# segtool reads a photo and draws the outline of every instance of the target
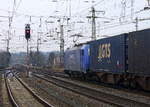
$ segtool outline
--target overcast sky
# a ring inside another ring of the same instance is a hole
[[[88,41],[91,39],[91,20],[86,18],[86,17],[91,15],[91,6],[94,6],[96,11],[96,16],[101,17],[96,19],[97,39],[104,37],[111,36],[127,32],[135,31],[135,18],[144,19],[150,17],[149,10],[145,11],[141,11],[147,6],[147,0],[133,0],[133,5],[131,0],[73,0],[15,0],[15,4],[13,0],[1,0],[0,6],[0,27],[1,25],[0,34],[0,50],[6,50],[6,40],[8,37],[8,17],[1,17],[2,16],[9,16],[9,17],[13,15],[10,38],[10,51],[15,52],[26,51],[26,41],[24,37],[24,30],[25,24],[30,23],[32,31],[31,34],[31,39],[29,43],[32,50],[36,50],[38,32],[43,32],[39,37],[41,38],[40,43],[40,51],[48,51],[59,50],[59,35],[55,32],[59,32],[59,24],[57,20],[61,18],[61,22],[64,26],[65,48],[73,46],[73,39],[78,41],[77,43]],[[144,29],[150,27],[150,20],[139,22],[138,30]],[[84,36],[81,38],[75,38],[69,37],[74,34],[80,34]],[[64,17],[64,16],[71,19],[67,22]],[[41,17],[41,28],[39,28],[40,22]],[[99,12],[100,11],[105,11],[105,13]]]

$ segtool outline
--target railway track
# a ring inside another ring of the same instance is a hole
[[[42,70],[44,71],[38,71],[37,73],[37,69],[36,71],[31,72],[37,74],[47,75],[48,77],[48,75],[53,76],[65,78],[69,78],[69,76],[63,72],[56,72],[50,71],[46,71]]]
[[[33,74],[33,76],[34,76],[41,79],[51,83],[59,87],[61,87],[65,89],[69,90],[76,93],[87,97],[98,101],[106,103],[112,105],[122,107],[149,107],[150,105],[150,104],[149,104],[142,102],[137,102],[137,101],[122,97],[113,95],[111,94],[106,93],[96,90],[92,88],[87,87],[79,85],[80,84],[75,84],[75,83],[64,80],[58,77],[50,76],[49,76],[47,80],[46,78],[39,75]]]
[[[30,106],[35,107],[53,107],[52,105],[48,103],[39,96],[34,92],[20,79],[16,76],[15,76],[8,78],[6,74],[5,73],[4,79],[5,77],[5,83],[7,90],[9,98],[10,101],[13,107],[30,107],[28,106],[32,107]]]
[[[118,90],[123,92],[135,94],[142,96],[145,96],[150,98],[150,93],[147,91],[141,90],[143,89],[138,89],[126,87],[118,85],[114,85],[100,82],[101,81],[97,81],[97,80],[93,78],[94,79],[89,79],[89,78],[85,80],[82,78],[74,78],[74,77],[72,78],[68,76],[68,75],[63,72],[51,72],[53,71],[49,72],[41,71],[43,72],[31,72],[33,73],[41,75],[45,75],[43,76],[49,78],[49,76],[61,77],[62,78],[67,79],[71,79],[72,81],[81,82],[85,84],[89,83],[88,84],[96,85],[100,86],[99,85],[103,87],[107,87],[109,88]]]

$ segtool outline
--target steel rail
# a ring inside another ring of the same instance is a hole
[[[150,105],[140,102],[137,102],[133,100],[124,98],[117,96],[105,93],[102,92],[91,88],[79,85],[74,83],[68,82],[64,80],[59,79],[51,76],[50,75],[48,79],[47,79],[43,77],[41,77],[35,74],[32,75],[40,79],[44,80],[53,84],[59,87],[65,88],[66,89],[79,94],[93,99],[99,101],[112,105],[118,106],[120,107],[124,106],[122,107],[127,106],[133,106],[146,107],[150,106]]]
[[[8,95],[10,101],[13,107],[19,107],[19,106],[16,101],[14,96],[13,96],[12,92],[10,88],[10,86],[7,79],[7,74],[5,72],[4,77],[5,83]]]
[[[33,97],[42,104],[46,107],[54,107],[52,105],[47,102],[42,98],[35,93],[36,92],[32,91],[32,89],[27,86],[26,83],[25,83],[15,75],[15,77],[24,87],[25,88],[30,92],[30,95],[31,93]]]

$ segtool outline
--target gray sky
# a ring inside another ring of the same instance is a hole
[[[14,5],[14,0],[1,0],[0,7],[0,16],[12,16],[12,13],[14,13],[11,31],[10,40],[10,51],[15,52],[26,51],[26,41],[24,37],[24,27],[26,23],[31,23],[32,34],[31,35],[30,46],[32,50],[36,50],[37,36],[39,31],[43,32],[41,35],[41,40],[40,51],[48,51],[59,50],[59,38],[56,34],[56,27],[59,33],[59,23],[56,21],[61,17],[61,23],[64,24],[65,47],[65,48],[73,46],[73,38],[69,37],[75,33],[82,34],[84,37],[78,39],[77,43],[88,41],[90,40],[91,32],[91,20],[85,18],[90,15],[91,6],[93,5],[97,11],[105,10],[105,14],[98,12],[96,14],[96,16],[103,17],[105,18],[96,18],[97,34],[97,38],[101,38],[107,36],[113,36],[124,32],[128,32],[135,31],[135,18],[137,17],[141,19],[150,17],[149,11],[138,12],[143,9],[147,4],[146,0],[133,0],[133,9],[131,6],[131,0],[94,0],[96,1],[90,0],[16,0]],[[3,36],[0,36],[0,50],[6,50],[6,40],[8,33],[8,18],[0,17],[0,26],[1,24],[0,34]],[[141,29],[150,28],[150,20],[139,22],[139,30]],[[63,17],[64,16],[72,19],[67,22]],[[39,28],[40,22],[40,17],[42,20],[42,29]],[[31,15],[31,20],[29,19]],[[126,4],[123,2],[126,1]],[[15,12],[11,11],[15,10]],[[133,11],[133,15],[131,14]],[[52,23],[45,23],[50,22]]]

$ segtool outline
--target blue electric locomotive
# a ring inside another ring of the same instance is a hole
[[[77,75],[82,75],[88,72],[86,71],[89,71],[89,46],[88,44],[84,44],[86,45],[77,46],[71,49],[66,50],[64,58],[64,62],[65,72],[70,75],[72,74]]]

